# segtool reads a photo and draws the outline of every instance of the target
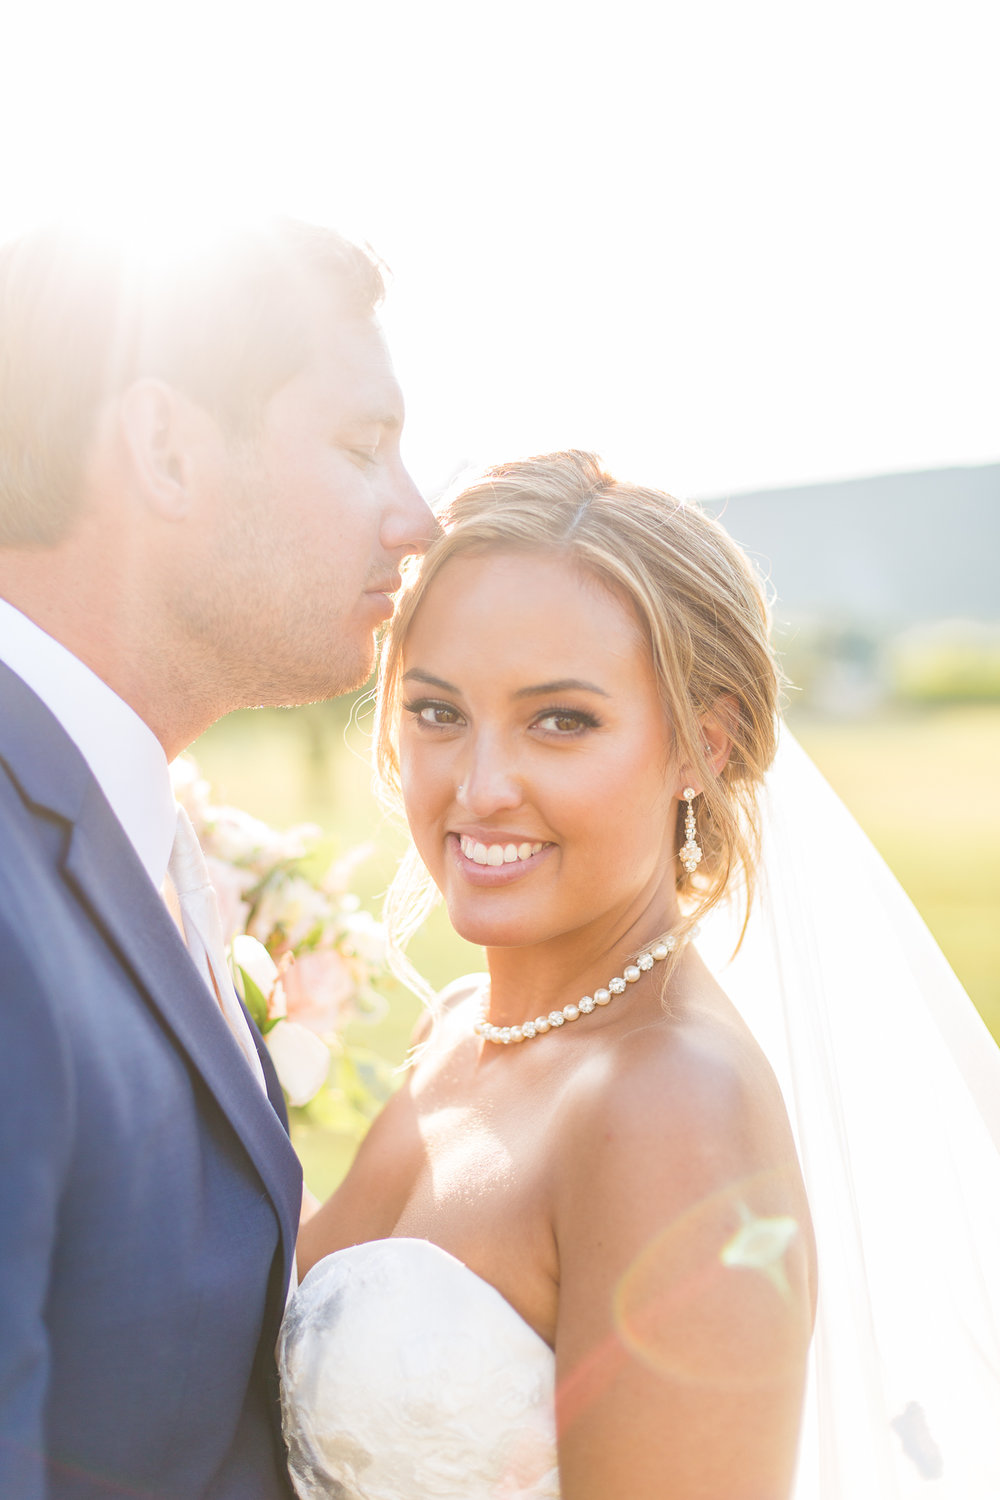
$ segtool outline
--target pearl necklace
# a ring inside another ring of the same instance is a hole
[[[628,985],[635,983],[646,972],[676,949],[678,940],[672,935],[639,954],[635,961],[624,968],[622,977],[613,977],[606,987],[595,989],[593,996],[587,995],[575,1004],[569,1003],[560,1010],[554,1010],[520,1026],[497,1027],[488,1020],[489,997],[487,993],[482,1002],[479,1020],[475,1024],[475,1032],[489,1042],[499,1045],[508,1045],[544,1035],[561,1027],[610,1003],[613,997],[624,993]]]

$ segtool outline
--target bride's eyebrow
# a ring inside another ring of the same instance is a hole
[[[541,696],[576,690],[594,693],[604,697],[611,696],[606,690],[595,684],[581,679],[565,678],[525,687],[516,691],[513,696],[518,699],[536,696]]]
[[[533,697],[550,695],[575,690],[593,693],[607,698],[611,696],[608,691],[595,684],[582,679],[565,678],[534,685],[529,685],[515,691],[512,696],[518,700]],[[415,681],[455,695],[459,695],[461,690],[456,686],[420,668],[412,668],[403,674],[403,682]]]
[[[412,668],[403,674],[403,682],[413,681],[425,684],[453,694],[459,694],[460,690],[454,685],[419,668]]]

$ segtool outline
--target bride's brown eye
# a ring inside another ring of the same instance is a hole
[[[538,726],[557,735],[568,736],[584,729],[597,727],[598,721],[593,715],[579,710],[551,710],[535,720]]]
[[[404,712],[419,722],[434,727],[450,727],[460,722],[461,716],[453,705],[435,700],[417,700],[403,704]]]

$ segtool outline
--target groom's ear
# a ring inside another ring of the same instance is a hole
[[[158,379],[144,378],[132,383],[120,397],[120,416],[121,432],[135,487],[146,504],[164,520],[172,521],[185,519],[193,507],[192,466],[189,455],[193,412],[190,403],[170,385]]]

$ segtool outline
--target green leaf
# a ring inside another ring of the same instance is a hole
[[[263,1036],[275,1025],[278,1018],[268,1018],[267,998],[256,983],[241,965],[237,965],[242,982],[244,1000],[252,1018]]]

